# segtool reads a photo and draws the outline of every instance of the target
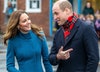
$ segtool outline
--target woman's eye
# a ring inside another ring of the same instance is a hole
[[[30,18],[27,19],[30,20]]]
[[[22,21],[23,23],[27,21],[25,20]]]

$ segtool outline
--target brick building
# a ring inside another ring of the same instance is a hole
[[[5,24],[4,20],[5,22],[5,13],[7,5],[7,2],[10,1],[11,1],[13,6],[14,6],[14,10],[17,10],[22,9],[29,13],[30,18],[33,24],[35,24],[43,28],[44,31],[47,36],[51,35],[50,34],[50,33],[49,29],[50,31],[49,27],[50,29],[49,25],[50,21],[49,23],[50,18],[49,15],[50,17],[49,13],[50,15],[49,10],[50,10],[49,6],[50,2],[49,4],[50,0],[0,0],[0,30],[4,32],[5,28],[7,24]]]

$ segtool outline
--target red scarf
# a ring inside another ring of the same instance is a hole
[[[64,38],[65,38],[69,35],[71,30],[73,29],[74,25],[77,20],[78,16],[77,14],[73,13],[73,16],[70,16],[63,26],[62,26],[64,30]]]

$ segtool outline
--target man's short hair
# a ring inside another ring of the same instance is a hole
[[[70,2],[66,0],[62,0],[60,4],[59,5],[59,6],[62,11],[66,10],[64,9],[67,8],[71,10],[72,10],[72,6]]]

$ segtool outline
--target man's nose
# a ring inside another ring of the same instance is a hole
[[[54,16],[54,20],[56,21],[57,20],[57,16]]]

